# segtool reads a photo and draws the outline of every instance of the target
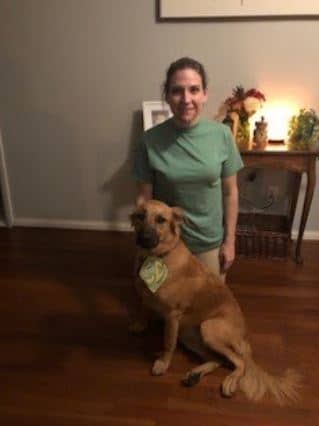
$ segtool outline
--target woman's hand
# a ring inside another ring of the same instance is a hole
[[[225,241],[221,246],[219,251],[220,265],[221,273],[224,273],[229,269],[233,262],[235,258],[235,241]]]

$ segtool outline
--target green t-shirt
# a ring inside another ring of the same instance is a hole
[[[223,124],[203,119],[198,122],[194,127],[187,129],[181,129],[175,126],[174,121],[170,119],[145,132],[136,148],[134,160],[133,173],[138,181],[153,184],[153,198],[164,202],[171,206],[178,206],[183,209],[190,220],[182,226],[182,237],[191,251],[197,253],[208,251],[221,245],[224,233],[223,224],[223,211],[221,178],[236,174],[243,164],[229,128]]]

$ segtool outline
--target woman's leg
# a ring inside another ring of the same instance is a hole
[[[221,273],[220,268],[219,249],[221,248],[217,247],[217,248],[198,254],[196,254],[196,257],[203,263],[207,266],[209,270],[211,270],[214,274],[219,276],[222,281],[225,282],[226,273]]]

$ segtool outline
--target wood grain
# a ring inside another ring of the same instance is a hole
[[[319,424],[319,344],[319,242],[304,242],[304,265],[296,265],[292,260],[278,261],[255,259],[238,259],[228,274],[228,282],[240,302],[247,319],[256,360],[271,372],[280,373],[288,366],[297,369],[303,376],[302,398],[295,406],[282,408],[269,401],[254,404],[247,401],[240,392],[231,399],[221,398],[219,387],[226,374],[225,367],[217,370],[193,388],[184,388],[179,384],[183,374],[197,364],[197,358],[178,347],[169,371],[164,377],[151,377],[150,370],[155,353],[161,349],[162,323],[155,323],[144,336],[134,337],[127,332],[128,312],[133,300],[132,275],[134,252],[133,234],[127,233],[13,228],[13,230],[0,229],[0,424],[6,426],[74,426],[94,425],[126,426],[215,425],[298,426]]]

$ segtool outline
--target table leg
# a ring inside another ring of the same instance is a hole
[[[307,184],[302,213],[299,228],[297,241],[295,255],[295,259],[296,263],[301,264],[303,263],[303,259],[301,255],[301,246],[305,227],[308,217],[313,196],[315,186],[316,178],[316,159],[312,158],[306,174],[307,176]]]

